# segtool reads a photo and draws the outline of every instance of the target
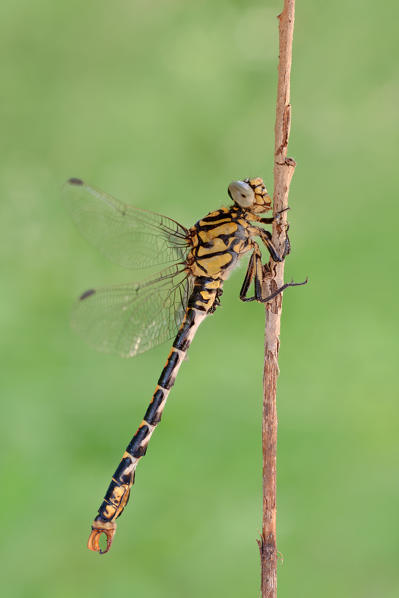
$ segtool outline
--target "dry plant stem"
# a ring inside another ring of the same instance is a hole
[[[263,463],[263,514],[261,539],[258,541],[261,555],[261,598],[276,598],[277,594],[276,504],[276,464],[277,428],[276,390],[279,371],[278,364],[280,325],[282,306],[282,293],[266,305],[264,376],[264,389],[262,435]],[[292,44],[294,25],[295,0],[284,0],[284,8],[279,17],[279,58],[277,99],[275,133],[274,192],[274,215],[288,207],[288,193],[296,162],[286,156],[290,129],[291,108],[290,103],[290,77],[292,54]],[[265,293],[269,294],[284,284],[284,263],[271,262],[267,268],[268,276],[265,281]],[[275,246],[281,255],[284,249],[287,229],[287,212],[283,212],[273,225],[272,239]]]

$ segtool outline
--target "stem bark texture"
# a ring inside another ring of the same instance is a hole
[[[279,370],[278,363],[281,312],[282,312],[282,293],[266,304],[264,375],[263,379],[264,387],[262,431],[263,469],[263,513],[261,538],[258,542],[261,556],[261,598],[276,598],[277,592],[276,504],[276,470],[277,424],[276,393]],[[291,115],[290,94],[290,80],[295,8],[295,0],[284,0],[284,8],[279,17],[279,54],[277,100],[275,130],[274,179],[274,192],[273,196],[274,216],[288,207],[288,196],[290,184],[295,168],[295,160],[286,157],[290,130]],[[273,292],[284,284],[284,262],[276,263],[271,260],[265,268],[265,295]],[[288,226],[287,221],[287,212],[282,212],[273,224],[272,235],[273,244],[281,255],[284,251]]]

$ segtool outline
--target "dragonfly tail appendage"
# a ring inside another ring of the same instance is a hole
[[[88,543],[88,549],[104,554],[109,551],[116,529],[115,521],[122,513],[128,501],[131,488],[134,482],[136,468],[139,461],[146,453],[147,447],[153,432],[161,419],[168,395],[175,381],[179,369],[199,325],[207,314],[207,310],[199,310],[193,307],[188,307],[164,368],[159,379],[155,392],[148,407],[143,420],[128,446],[119,465],[116,470],[94,521]],[[102,550],[99,545],[101,534],[105,534],[107,542],[106,548]]]
[[[110,550],[113,539],[116,529],[117,524],[113,521],[107,522],[100,522],[94,521],[92,527],[92,531],[89,537],[87,546],[90,550],[104,554]],[[102,550],[99,543],[101,534],[105,534],[107,542],[105,550]]]

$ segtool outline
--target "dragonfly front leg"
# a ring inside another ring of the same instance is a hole
[[[285,208],[276,213],[276,215],[272,217],[260,217],[258,221],[264,224],[271,224],[276,220],[278,220],[281,214],[286,211],[290,209],[288,206],[287,208]]]

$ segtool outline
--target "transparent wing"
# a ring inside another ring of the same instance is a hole
[[[82,234],[105,255],[113,261],[128,268],[139,269],[151,266],[184,262],[189,249],[188,233],[187,229],[173,220],[159,214],[130,206],[88,185],[79,179],[71,179],[64,184],[63,195],[73,220]]]
[[[119,354],[124,357],[131,357],[143,352],[171,338],[175,335],[184,315],[193,287],[193,277],[180,267],[176,265],[163,270],[154,278],[136,283],[124,284],[107,288],[91,289],[83,294],[76,305],[72,315],[72,325],[90,345],[101,351]]]

